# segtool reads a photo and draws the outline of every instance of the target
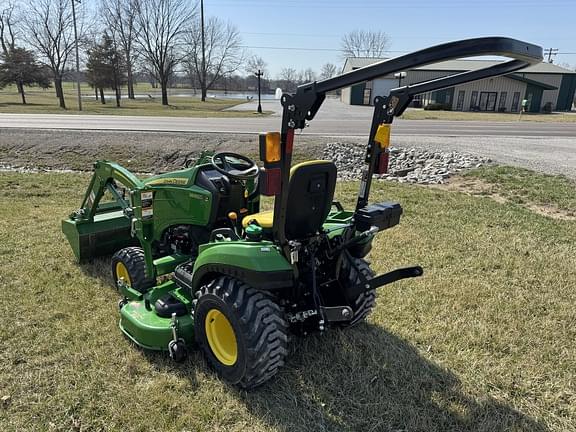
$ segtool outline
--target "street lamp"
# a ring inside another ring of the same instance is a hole
[[[72,9],[74,30],[75,44],[76,68],[77,94],[78,102],[78,107],[79,111],[82,111],[81,91],[80,84],[80,74],[79,53],[78,40],[77,27],[75,5],[76,2],[80,4],[82,0],[71,0],[72,4]]]
[[[262,113],[261,100],[261,77],[264,73],[259,69],[258,70],[255,74],[257,76],[258,80],[258,103],[257,112],[261,114]]]
[[[398,78],[399,82],[398,81],[398,86],[401,87],[401,85],[402,79],[406,77],[407,73],[405,72],[397,72],[399,73],[395,73],[394,76],[396,78]]]

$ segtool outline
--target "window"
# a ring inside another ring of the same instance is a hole
[[[478,91],[473,91],[471,95],[470,110],[475,111],[479,110],[478,105]]]
[[[366,105],[371,105],[372,85],[372,81],[367,81],[364,89],[363,100],[363,104]]]
[[[511,109],[512,112],[517,112],[519,107],[520,92],[514,92],[513,97]]]
[[[461,111],[463,110],[464,99],[465,97],[465,92],[464,90],[460,90],[458,93],[456,110]]]
[[[497,92],[480,92],[480,100],[478,109],[481,111],[496,111],[496,106]]]
[[[506,110],[506,106],[507,92],[501,92],[498,106],[498,111],[501,112],[505,111]]]

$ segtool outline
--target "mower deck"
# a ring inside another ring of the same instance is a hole
[[[161,351],[167,351],[169,343],[173,340],[172,323],[172,318],[168,318],[160,317],[153,308],[147,310],[145,300],[135,301],[130,301],[121,308],[120,315],[120,321],[119,326],[123,333],[138,346],[147,349]],[[193,320],[190,313],[182,316],[176,317],[176,330],[178,335],[185,340],[186,344],[190,345],[193,341]]]

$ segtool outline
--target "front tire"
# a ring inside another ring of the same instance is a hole
[[[146,269],[144,252],[142,248],[138,247],[128,247],[120,250],[113,255],[112,260],[112,276],[115,286],[118,280],[123,279],[125,284],[142,293],[145,292],[157,284],[155,278],[146,276]]]
[[[196,340],[203,351],[210,365],[227,381],[247,389],[259,386],[274,376],[282,365],[287,354],[288,334],[288,327],[280,308],[268,295],[251,287],[240,281],[230,277],[219,277],[201,288],[196,294],[197,300],[194,311],[194,327]]]

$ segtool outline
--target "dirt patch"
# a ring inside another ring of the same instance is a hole
[[[34,130],[0,129],[0,166],[7,168],[33,168],[38,169],[90,171],[94,161],[101,159],[112,160],[121,164],[131,170],[141,172],[163,172],[182,168],[187,160],[196,160],[204,150],[219,151],[236,151],[258,160],[258,135],[207,133],[172,133],[105,131]],[[329,138],[305,136],[298,136],[294,158],[295,162],[305,159],[321,157],[323,149]]]
[[[458,192],[473,196],[477,196],[488,197],[501,204],[514,202],[512,200],[498,192],[498,186],[478,178],[459,176],[453,176],[445,184],[431,185],[427,186],[439,189]],[[523,203],[521,204],[515,203],[537,214],[554,219],[572,221],[576,220],[576,215],[574,211],[566,210],[550,205],[543,205],[531,203]]]

